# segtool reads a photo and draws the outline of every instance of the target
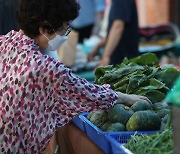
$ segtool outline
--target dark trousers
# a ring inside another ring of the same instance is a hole
[[[85,38],[89,38],[91,35],[92,30],[94,25],[92,24],[93,25],[86,26],[82,28],[73,28],[77,33],[78,31],[79,36],[78,43],[83,43],[83,41]]]

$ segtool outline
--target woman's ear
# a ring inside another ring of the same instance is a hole
[[[40,34],[42,34],[47,33],[47,28],[51,27],[50,26],[48,22],[47,21],[43,21],[40,25],[39,30]]]
[[[39,27],[39,30],[40,34],[44,34],[44,29],[41,27]]]

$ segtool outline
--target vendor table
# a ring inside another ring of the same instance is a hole
[[[58,128],[57,132],[56,133],[52,138],[46,149],[45,153],[48,154],[53,154],[56,149],[57,145],[61,146],[60,147],[60,153],[63,154],[104,154],[104,152],[94,143],[89,139],[87,135],[74,125],[74,124],[71,123],[64,126],[65,127]]]

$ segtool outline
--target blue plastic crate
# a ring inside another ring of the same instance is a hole
[[[131,137],[131,136],[136,135],[140,135],[145,134],[150,135],[158,132],[160,131],[144,131],[132,132],[128,131],[130,132],[118,132],[110,133],[107,135],[106,136],[108,140],[109,140],[111,144],[112,152],[113,154],[117,154],[121,152],[123,154],[131,154],[131,152],[123,146],[122,145],[122,144],[127,143],[128,139],[132,138]]]
[[[109,135],[116,139],[118,142],[122,144],[123,143],[127,143],[128,139],[132,138],[131,137],[131,136],[136,135],[148,134],[147,135],[153,134],[157,132],[160,132],[158,131],[124,131],[122,132],[113,132],[109,133]]]
[[[109,135],[106,136],[109,141],[111,145],[112,153],[115,154],[132,154],[132,152],[130,151],[121,144],[113,137]]]
[[[81,113],[72,119],[72,122],[79,128],[84,132],[86,132],[84,122],[83,123],[82,119],[80,119],[80,115],[83,115],[81,116],[86,115],[89,113],[84,112],[86,113]]]
[[[99,147],[105,152],[108,153],[119,154],[112,151],[118,151],[122,150],[123,152],[121,144],[126,143],[129,138],[131,138],[132,135],[137,134],[135,135],[148,134],[153,134],[157,132],[158,131],[141,131],[137,132],[133,131],[132,132],[128,131],[116,132],[105,132],[101,130],[97,127],[91,122],[87,119],[87,117],[88,113],[86,113],[79,116],[79,117],[84,123],[85,128],[86,132],[86,133],[91,140]],[[107,139],[107,137],[108,135],[112,137],[116,142],[116,144],[115,144],[110,141],[112,140]],[[114,144],[114,145],[115,146],[111,145]],[[116,149],[118,150],[113,150]],[[116,148],[117,147],[119,148]]]
[[[107,134],[109,133],[105,132],[104,132],[97,127],[87,119],[87,115],[89,114],[84,114],[86,115],[80,115],[80,120],[81,118],[83,122],[84,120],[84,123],[86,131],[87,136],[99,147],[105,152],[108,153],[112,153],[110,141],[109,143],[109,140],[107,140],[106,135]]]

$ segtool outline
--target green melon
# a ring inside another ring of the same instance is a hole
[[[92,111],[88,114],[87,119],[88,117],[89,121],[92,116],[96,111]]]
[[[116,104],[116,105],[112,107],[109,111],[108,116],[109,120],[113,122],[118,122],[123,124],[126,125],[126,124],[129,119],[133,114],[134,113],[133,110],[126,106],[121,104]]]
[[[106,122],[101,126],[101,130],[106,131],[108,128],[112,123],[113,122],[108,121]]]
[[[144,111],[138,111],[133,114],[128,121],[126,125],[126,129],[129,131],[144,131],[155,130],[159,130],[161,125],[161,121],[159,117],[154,111],[146,110]]]
[[[168,109],[162,109],[158,111],[157,112],[158,116],[161,118],[162,118],[166,115],[170,113],[170,110]]]
[[[152,110],[153,109],[151,105],[146,101],[144,100],[145,101],[141,100],[143,101],[138,101],[134,103],[131,107],[131,108],[134,112],[138,111],[147,110]]]
[[[103,110],[98,110],[100,111],[96,111],[91,115],[90,120],[90,121],[98,127],[102,126],[108,119],[107,112]]]
[[[125,131],[125,126],[123,124],[119,123],[115,123],[111,124],[107,129],[107,132],[114,132]]]
[[[154,110],[168,109],[169,109],[169,108],[168,104],[160,102],[156,103],[154,105]]]

